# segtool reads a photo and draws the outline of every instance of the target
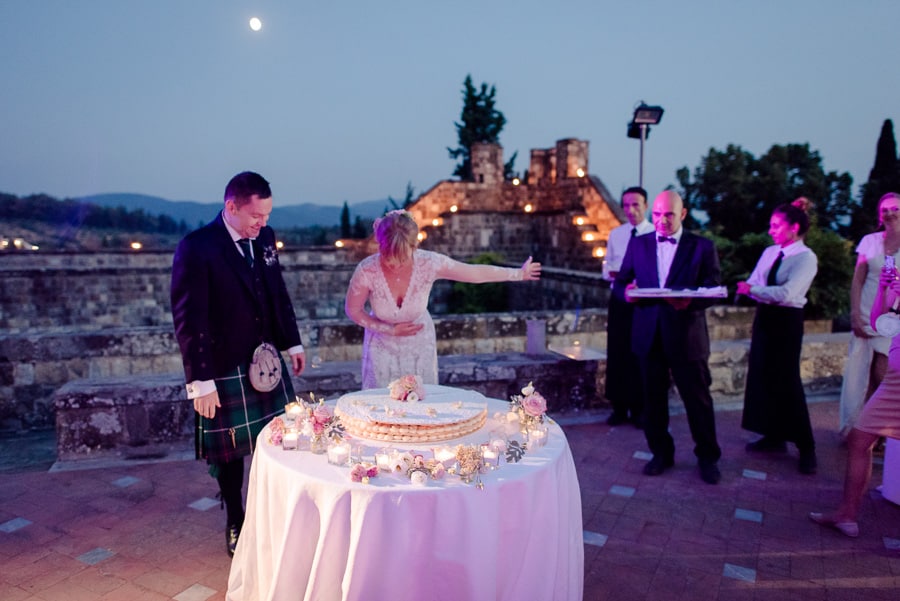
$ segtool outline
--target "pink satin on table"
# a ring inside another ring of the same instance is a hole
[[[526,454],[522,461],[482,475],[483,491],[450,475],[417,488],[398,475],[378,476],[367,484],[351,483],[348,468],[329,465],[324,455],[284,450],[263,442],[264,430],[251,467],[246,521],[231,567],[227,599],[231,601],[267,600],[368,601],[380,599],[428,601],[581,600],[583,589],[583,542],[580,492],[573,459],[563,432],[553,423],[546,447]],[[489,400],[489,415],[509,407],[505,401]],[[488,427],[462,440],[469,442],[485,442]],[[368,456],[382,445],[368,441]],[[426,451],[429,444],[414,447]]]

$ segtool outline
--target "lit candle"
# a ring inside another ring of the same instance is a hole
[[[380,472],[387,473],[392,473],[392,454],[391,449],[385,448],[375,453],[376,464],[378,467]]]
[[[297,449],[298,445],[298,440],[299,434],[294,430],[288,430],[283,434],[282,441],[282,446],[284,450],[292,450]]]
[[[340,443],[337,443],[329,447],[327,451],[329,463],[336,465],[348,465],[350,454],[349,444],[345,442]]]
[[[547,431],[541,428],[531,429],[528,433],[529,440],[532,445],[536,447],[541,447],[546,443],[547,435]]]
[[[497,466],[499,463],[499,455],[497,451],[493,449],[488,445],[482,445],[482,456],[484,461],[486,465],[493,467]]]
[[[448,467],[448,463],[451,463],[455,461],[456,455],[455,451],[448,447],[440,447],[433,450],[435,460],[441,463],[446,467]]]

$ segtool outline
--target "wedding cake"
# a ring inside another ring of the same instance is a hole
[[[409,443],[429,443],[459,438],[480,429],[486,423],[487,405],[485,397],[478,392],[436,385],[425,385],[423,399],[416,402],[401,401],[393,398],[389,388],[365,390],[344,395],[337,402],[335,413],[340,419],[347,433],[356,437],[386,442]]]

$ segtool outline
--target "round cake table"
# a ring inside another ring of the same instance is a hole
[[[246,517],[229,575],[227,599],[233,601],[297,600],[324,601],[414,600],[418,601],[581,600],[583,589],[583,543],[580,493],[574,463],[563,431],[551,420],[546,446],[528,451],[520,462],[505,464],[482,475],[483,489],[449,474],[420,488],[399,474],[378,475],[367,484],[350,482],[349,468],[328,464],[326,456],[303,451],[286,451],[265,441],[267,430],[262,431],[251,465]],[[438,445],[486,443],[491,420],[477,433]],[[366,446],[362,455],[370,462],[382,443],[356,440]],[[509,409],[508,402],[488,399],[488,415]],[[430,458],[431,445],[394,445],[415,449]]]

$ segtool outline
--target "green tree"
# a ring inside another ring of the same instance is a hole
[[[458,147],[454,149],[447,147],[450,158],[459,161],[453,175],[460,177],[462,181],[472,181],[471,148],[474,143],[499,143],[499,135],[506,122],[504,115],[495,108],[495,99],[496,91],[493,85],[489,89],[486,83],[481,84],[480,90],[476,90],[472,82],[471,75],[467,75],[463,86],[463,108],[461,113],[460,122],[455,122],[458,138]]]
[[[403,201],[399,202],[389,195],[388,200],[394,210],[401,209],[406,209],[415,202],[415,191],[411,181],[408,181]]]
[[[891,119],[886,119],[883,124],[876,148],[875,162],[869,174],[868,180],[862,187],[859,206],[853,215],[848,234],[851,240],[859,241],[864,235],[875,231],[878,227],[878,218],[877,209],[878,201],[886,192],[900,192],[900,159],[898,159],[896,142]]]
[[[510,158],[504,165],[504,178],[506,181],[510,181],[518,176],[514,168],[515,161],[517,157],[517,151],[515,151]]]
[[[506,283],[490,283],[474,284],[458,282],[454,282],[448,300],[448,313],[453,314],[481,313],[486,312],[504,312],[509,310],[509,306]],[[504,261],[502,255],[495,253],[484,253],[474,258],[471,262],[475,264],[502,265]]]
[[[360,216],[357,216],[353,226],[352,239],[366,239],[371,231],[371,221],[365,223]]]
[[[340,216],[340,226],[341,238],[348,239],[351,237],[351,230],[350,213],[348,204],[345,200]]]
[[[728,239],[739,239],[745,232],[767,232],[769,218],[774,207],[803,195],[814,203],[816,220],[821,227],[840,232],[845,231],[854,207],[851,194],[852,178],[848,173],[824,172],[819,152],[810,150],[808,144],[773,145],[768,152],[758,159],[739,146],[729,145],[725,151],[710,150],[695,170],[692,179],[686,166],[676,172],[686,204],[705,213],[709,220],[706,228]]]

